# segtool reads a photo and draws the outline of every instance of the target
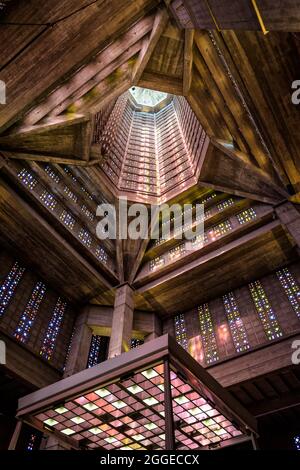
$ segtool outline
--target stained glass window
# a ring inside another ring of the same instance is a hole
[[[25,309],[20,318],[14,334],[17,339],[22,342],[26,342],[29,338],[29,334],[34,322],[40,306],[46,291],[46,286],[42,282],[38,282],[34,288],[30,298]]]
[[[86,207],[87,206],[83,204],[81,208],[81,209],[88,219],[89,218],[90,220],[94,220],[94,216],[90,210]]]
[[[161,237],[159,238],[154,241],[154,245],[157,246],[165,242],[167,240]]]
[[[261,321],[266,335],[269,340],[272,340],[281,337],[283,334],[275,314],[271,306],[266,294],[260,281],[256,281],[253,283],[249,284],[249,287],[252,298]]]
[[[207,234],[205,231],[204,233],[195,237],[191,240],[192,248],[196,248],[200,246],[201,247],[208,242],[208,239]],[[189,243],[188,241],[187,243]]]
[[[81,186],[81,190],[90,200],[94,200],[94,197],[87,191],[85,187]]]
[[[153,271],[160,267],[161,267],[165,264],[165,260],[163,256],[159,256],[150,261],[150,271]]]
[[[64,364],[62,368],[62,371],[65,371],[67,362],[68,362],[69,357],[72,345],[73,338],[74,338],[75,331],[75,327],[74,325],[72,332],[69,342],[68,347],[65,358]]]
[[[59,183],[60,179],[60,177],[58,173],[49,165],[48,164],[45,168],[45,171],[55,183]]]
[[[60,219],[64,224],[65,225],[72,230],[73,229],[75,224],[75,220],[73,216],[68,212],[65,210],[64,209],[60,216]]]
[[[300,320],[300,288],[298,284],[291,273],[287,268],[282,268],[281,270],[277,271],[277,275],[282,286],[295,312]]]
[[[249,222],[253,220],[258,216],[253,208],[249,208],[249,209],[243,211],[236,215],[238,221],[241,225]]]
[[[40,354],[44,359],[50,360],[52,356],[54,349],[57,337],[60,329],[67,305],[65,301],[59,298],[54,309],[52,317],[50,321],[41,347]]]
[[[7,276],[3,282],[0,287],[0,317],[3,315],[9,303],[12,298],[15,291],[25,271],[25,268],[21,267],[18,262],[15,262],[13,266]]]
[[[241,352],[249,349],[249,344],[245,327],[241,318],[236,300],[233,293],[231,292],[223,296],[223,300],[226,314],[231,332],[234,344],[237,352]]]
[[[228,199],[223,201],[218,204],[217,203],[217,207],[218,211],[221,211],[233,205],[234,205],[235,202],[234,199],[230,198]]]
[[[78,236],[79,238],[82,242],[84,244],[88,247],[91,247],[92,241],[92,237],[90,233],[87,229],[83,228],[82,228],[79,233]]]
[[[41,201],[45,204],[45,206],[52,210],[56,207],[57,202],[54,196],[46,190],[45,190],[41,193],[40,197]]]
[[[36,178],[34,177],[32,173],[24,168],[18,173],[18,176],[24,185],[28,187],[29,189],[33,189],[36,186],[37,182]]]
[[[78,180],[77,179],[73,174],[69,168],[65,166],[63,169],[67,175],[71,177],[74,182],[77,183]]]
[[[186,250],[185,249],[185,244],[181,244],[175,247],[170,250],[169,251],[169,255],[171,260],[172,260],[179,257],[183,254],[184,254]]]
[[[140,339],[133,338],[132,340],[131,338],[131,349],[133,349],[145,343],[144,342],[144,341]]]
[[[197,203],[204,204],[213,199],[218,195],[214,192],[200,199],[201,200]]]
[[[37,438],[37,434],[31,434],[29,438],[29,440],[27,444],[26,450],[29,451],[31,451],[35,449]]]
[[[95,251],[96,257],[105,264],[107,263],[108,259],[108,255],[102,246],[98,246]]]
[[[215,226],[211,229],[208,230],[208,237],[209,237],[211,241],[213,241],[229,232],[232,228],[231,224],[229,220],[227,220]]]
[[[87,367],[89,368],[94,366],[107,359],[107,355],[109,341],[109,338],[104,336],[97,335],[93,335],[92,337],[90,349],[88,358],[88,362]]]
[[[300,435],[296,436],[294,438],[294,446],[296,450],[300,451]]]
[[[177,342],[186,350],[187,350],[188,346],[188,342],[187,338],[185,322],[185,318],[184,314],[180,314],[176,316],[175,316],[174,320],[175,332],[175,337]]]
[[[77,197],[68,186],[65,186],[64,191],[64,192],[69,198],[75,202],[77,202]]]
[[[219,359],[218,352],[217,344],[212,321],[211,315],[209,310],[208,303],[198,307],[198,312],[200,327],[200,332],[204,351],[205,357],[207,364],[213,363]]]

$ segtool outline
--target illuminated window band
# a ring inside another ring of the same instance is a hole
[[[47,165],[44,170],[48,175],[55,183],[59,183],[60,179],[60,177],[58,173],[49,165]]]
[[[296,436],[294,438],[294,446],[296,450],[300,451],[300,435]]]
[[[175,316],[174,320],[175,332],[175,337],[177,342],[186,350],[187,350],[188,346],[188,342],[186,333],[185,320],[184,314],[180,314],[176,316]]]
[[[21,316],[18,324],[15,331],[14,336],[21,342],[26,342],[29,338],[30,331],[32,327],[39,309],[41,303],[46,292],[46,286],[42,282],[38,282],[34,288],[30,298],[24,311]]]
[[[105,250],[104,248],[99,245],[96,249],[95,252],[96,257],[102,262],[105,264],[107,264],[108,259],[108,255]]]
[[[77,202],[78,198],[77,197],[73,192],[68,186],[65,186],[64,191],[64,192],[72,201]]]
[[[5,311],[9,304],[20,281],[25,271],[25,268],[21,267],[18,262],[15,262],[13,266],[5,279],[1,285],[0,290],[0,318],[5,312]]]
[[[18,174],[19,179],[23,182],[22,183],[30,189],[35,189],[33,188],[37,185],[37,181],[36,179],[31,172],[23,168]]]
[[[82,242],[82,243],[88,247],[91,247],[92,241],[92,237],[90,233],[87,229],[83,228],[79,231],[78,237]]]
[[[243,211],[236,215],[238,221],[241,225],[249,222],[255,219],[256,219],[257,215],[254,209],[252,208],[246,209],[248,210]]]
[[[45,206],[49,208],[50,210],[54,210],[54,209],[56,206],[57,202],[53,194],[50,193],[46,190],[44,190],[40,196],[41,201],[43,202]]]
[[[277,270],[277,275],[280,282],[287,296],[289,301],[297,316],[300,321],[300,288],[298,284],[291,273],[288,268],[284,268],[278,271]]]
[[[65,312],[67,305],[61,298],[59,298],[54,309],[52,317],[50,321],[41,347],[40,354],[45,360],[50,360],[53,354],[54,349],[57,338],[62,322]]]
[[[62,366],[62,371],[64,372],[66,368],[67,363],[70,355],[71,347],[72,349],[72,344],[75,332],[75,325],[72,330],[72,332],[71,336],[69,340],[68,348],[67,349],[65,358],[63,368]]]
[[[133,349],[143,344],[144,344],[144,340],[134,338],[132,339],[131,340],[131,346],[130,344],[131,349]]]
[[[150,271],[153,271],[161,267],[165,264],[165,260],[163,256],[159,256],[150,261]]]
[[[94,366],[107,359],[107,353],[109,341],[109,338],[104,336],[97,335],[93,335],[92,337],[90,349],[88,359],[87,367],[90,368]]]
[[[75,220],[74,218],[68,211],[64,210],[63,210],[60,216],[60,219],[64,224],[67,227],[71,230],[73,229],[75,224]]]
[[[29,451],[31,451],[35,449],[37,438],[37,434],[31,434],[29,440],[27,444],[26,450]]]
[[[219,360],[217,345],[216,339],[213,326],[211,315],[209,310],[208,303],[198,307],[198,313],[200,326],[200,330],[201,336],[205,357],[207,364],[209,364]]]
[[[249,284],[249,289],[255,306],[263,326],[263,328],[268,339],[271,340],[281,337],[283,334],[280,327],[275,314],[271,306],[264,290],[260,281],[256,281],[253,283]]]
[[[223,296],[223,301],[228,322],[232,336],[235,348],[237,352],[242,352],[247,350],[250,348],[245,327],[241,318],[239,311],[238,306],[233,293],[231,292]]]
[[[93,220],[94,220],[94,216],[91,211],[87,208],[85,204],[84,203],[81,207],[82,212],[85,214],[88,219]]]
[[[217,207],[218,211],[222,211],[231,206],[234,205],[235,202],[234,199],[230,198],[223,201],[218,204],[217,203]]]

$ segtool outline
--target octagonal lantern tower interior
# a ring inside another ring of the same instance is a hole
[[[138,193],[142,197],[149,196],[155,197],[161,201],[171,197],[175,195],[196,183],[195,175],[197,170],[197,165],[205,144],[206,134],[184,97],[176,96],[137,87],[133,87],[118,98],[114,105],[110,107],[108,115],[96,129],[101,137],[95,140],[101,147],[104,158],[102,169],[106,176],[118,190],[134,199]],[[100,116],[95,120],[100,122]],[[105,111],[101,111],[102,117]]]

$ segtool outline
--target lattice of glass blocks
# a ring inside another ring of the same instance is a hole
[[[25,271],[25,268],[21,267],[18,262],[15,262],[7,276],[0,286],[0,318],[5,312],[5,311],[8,306],[21,279]]]
[[[233,198],[230,198],[223,201],[218,204],[217,203],[217,207],[218,211],[222,211],[231,206],[235,204],[235,202]]]
[[[105,264],[107,264],[108,259],[108,255],[103,247],[99,246],[98,246],[95,251],[95,254],[98,259]]]
[[[169,254],[170,260],[173,260],[181,256],[186,252],[185,245],[184,243],[181,244],[175,247],[170,250],[169,249]]]
[[[139,346],[143,344],[144,344],[144,340],[135,338],[133,338],[131,339],[131,343],[130,345],[131,349],[137,348]]]
[[[46,292],[46,286],[42,282],[38,282],[34,288],[31,295],[26,307],[19,320],[18,324],[14,333],[14,336],[21,342],[26,342],[29,338],[30,331],[36,318],[40,305]]]
[[[60,177],[58,173],[49,165],[47,165],[44,169],[45,171],[48,175],[55,183],[59,183],[60,179]]]
[[[215,226],[207,231],[208,237],[210,241],[214,241],[220,237],[226,234],[232,230],[232,226],[230,221],[228,220],[226,220]]]
[[[72,215],[72,214],[65,210],[63,210],[60,216],[60,219],[66,227],[68,227],[71,231],[74,227],[75,223],[75,219]]]
[[[150,261],[150,271],[153,271],[165,265],[165,260],[163,256],[159,256]]]
[[[55,307],[44,338],[42,344],[40,351],[40,355],[46,360],[50,360],[53,354],[56,341],[57,337],[59,333],[65,312],[66,311],[67,303],[60,298],[59,297]]]
[[[260,281],[256,281],[249,284],[249,289],[255,306],[263,326],[263,328],[268,339],[271,340],[282,337],[283,333],[279,324],[276,316],[271,306],[266,294]]]
[[[254,209],[253,208],[249,208],[249,209],[243,211],[236,215],[238,221],[241,225],[249,222],[255,219],[256,219],[257,215]]]
[[[228,322],[233,340],[235,348],[237,352],[242,352],[248,350],[250,347],[245,327],[242,320],[234,294],[231,292],[223,296],[223,301]]]
[[[198,307],[198,313],[200,328],[200,333],[206,362],[209,364],[219,360],[218,349],[211,316],[209,309],[208,304],[204,304]]]
[[[47,207],[51,210],[54,210],[56,206],[57,202],[53,194],[50,193],[46,190],[45,190],[41,193],[40,198],[40,199],[44,204]]]
[[[34,188],[37,184],[38,181],[37,180],[31,172],[24,168],[18,173],[18,175],[19,179],[23,182],[22,183],[30,189],[34,189]]]
[[[92,237],[90,233],[87,229],[83,228],[79,231],[78,237],[82,242],[82,243],[88,247],[91,247],[92,241]]]
[[[34,449],[36,444],[37,438],[37,434],[31,434],[27,444],[26,450],[29,451],[35,450]]]
[[[77,197],[71,189],[67,186],[66,187],[65,185],[64,192],[72,201],[77,202],[78,198]]]
[[[94,366],[105,360],[108,346],[109,338],[108,338],[104,336],[96,335],[92,335],[91,343],[89,352],[88,359],[87,367],[89,368]]]
[[[88,218],[92,221],[94,220],[94,214],[92,214],[92,212],[86,207],[87,206],[83,204],[81,208],[82,211],[86,216]]]
[[[188,348],[188,341],[186,332],[185,319],[185,318],[184,314],[179,314],[174,317],[174,321],[175,335],[176,340],[186,351]]]
[[[288,268],[282,268],[281,270],[277,271],[277,275],[280,282],[287,296],[289,301],[297,316],[300,321],[300,287],[291,273]]]

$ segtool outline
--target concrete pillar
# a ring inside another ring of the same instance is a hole
[[[22,427],[22,421],[17,421],[14,432],[11,438],[10,444],[9,445],[8,450],[15,450],[19,439]]]
[[[275,207],[275,212],[277,216],[281,222],[286,228],[296,243],[300,250],[300,213],[292,202],[287,201]]]
[[[144,341],[147,342],[159,337],[160,336],[162,335],[162,324],[161,320],[158,316],[158,315],[154,313],[153,315],[152,326],[152,332],[151,332],[146,336],[145,337]]]
[[[115,299],[112,323],[112,328],[109,349],[109,358],[115,357],[125,352],[130,350],[130,345],[132,336],[134,303],[133,298],[133,290],[127,283],[118,287]]]
[[[71,349],[69,353],[68,359],[65,370],[64,377],[70,376],[82,370],[86,369],[92,336],[92,329],[88,325],[88,310],[83,309],[76,319],[75,326],[74,335],[72,340]]]

